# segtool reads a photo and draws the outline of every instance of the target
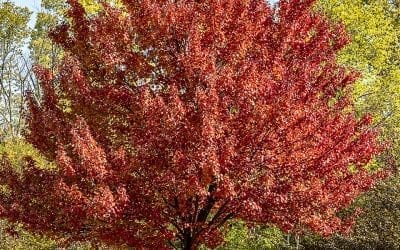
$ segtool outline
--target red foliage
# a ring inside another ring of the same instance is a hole
[[[87,17],[83,8],[74,0],[69,0],[72,26],[62,25],[50,36],[66,50],[66,56],[57,76],[53,76],[43,69],[36,69],[45,95],[39,104],[30,99],[27,138],[46,156],[57,163],[59,170],[55,172],[40,170],[29,160],[26,172],[19,178],[4,161],[0,183],[8,185],[12,193],[1,195],[2,217],[23,223],[29,230],[50,234],[63,234],[71,239],[98,240],[108,243],[156,249],[169,248],[168,242],[179,242],[183,248],[189,249],[204,243],[214,246],[222,242],[220,229],[231,217],[257,223],[273,223],[285,230],[298,230],[307,227],[324,235],[345,228],[349,223],[338,218],[336,212],[345,207],[359,194],[369,188],[377,177],[369,174],[363,167],[380,150],[375,141],[376,133],[368,128],[369,119],[355,119],[346,88],[354,82],[357,74],[336,64],[335,55],[348,41],[343,27],[332,24],[323,17],[310,11],[313,0],[282,1],[278,9],[273,9],[263,0],[181,0],[177,1],[126,0],[123,12],[104,4],[104,11],[97,16]],[[70,106],[62,107],[61,100]]]

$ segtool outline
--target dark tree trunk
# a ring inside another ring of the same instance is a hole
[[[183,246],[183,250],[192,250],[194,245],[193,246],[194,241],[193,243],[193,237],[190,232],[185,232],[184,238],[182,246]]]

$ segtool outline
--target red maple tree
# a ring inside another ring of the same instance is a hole
[[[287,231],[309,228],[322,234],[328,234],[346,227],[348,222],[337,217],[337,212],[348,205],[359,194],[369,188],[377,177],[370,174],[363,167],[379,150],[375,132],[368,128],[369,118],[356,119],[346,89],[355,81],[357,74],[335,63],[335,54],[349,41],[342,26],[331,24],[327,19],[311,10],[313,0],[280,1],[279,8],[273,8],[264,0],[124,0],[124,8],[116,9],[104,3],[103,11],[95,16],[88,16],[77,0],[69,0],[72,24],[60,26],[50,34],[53,40],[64,48],[66,57],[55,76],[48,71],[37,67],[36,72],[45,95],[39,103],[30,98],[27,139],[47,158],[56,162],[57,171],[39,169],[32,160],[27,159],[25,171],[19,176],[4,158],[0,183],[7,186],[9,191],[0,195],[1,217],[23,224],[29,230],[50,235],[64,235],[73,240],[100,240],[105,243],[145,248],[162,249],[175,246],[190,250],[204,243],[212,248],[222,242],[222,229],[229,219],[239,219],[252,223],[272,223]]]

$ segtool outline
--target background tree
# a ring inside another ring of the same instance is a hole
[[[225,241],[223,245],[220,246],[216,249],[223,250],[232,250],[241,249],[256,250],[263,249],[268,250],[281,249],[285,249],[289,247],[286,244],[286,237],[284,233],[276,227],[272,226],[254,226],[249,228],[244,222],[232,222],[229,226],[226,233],[225,237]]]
[[[49,4],[53,2],[62,3],[62,1],[42,1],[42,10],[37,13],[36,22],[31,34],[31,38],[29,47],[30,49],[31,58],[38,64],[51,69],[54,72],[62,55],[61,49],[52,42],[48,36],[48,34],[51,30],[55,28],[57,24],[61,23],[63,18],[63,13],[58,9],[65,6],[53,6]]]
[[[24,97],[23,93],[27,90],[32,89],[34,83],[29,60],[23,54],[23,49],[26,44],[29,33],[29,29],[27,25],[31,14],[27,8],[19,8],[12,3],[7,1],[5,2],[0,2],[0,79],[0,100],[1,104],[0,113],[0,131],[2,138],[9,137],[13,138],[19,136],[23,125],[23,120],[21,116],[21,111],[24,105]]]

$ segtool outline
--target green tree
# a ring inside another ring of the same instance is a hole
[[[4,2],[0,1],[0,135],[2,138],[19,136],[23,125],[21,111],[24,105],[24,97],[23,93],[27,90],[33,87],[34,82],[28,57],[24,56],[23,50],[29,36],[30,29],[27,24],[30,18],[31,12],[26,8],[22,8],[17,6],[11,2],[7,1]]]
[[[226,243],[218,248],[220,250],[227,250],[246,249],[251,250],[268,249],[281,249],[285,247],[285,235],[277,228],[273,226],[268,227],[264,226],[255,226],[250,228],[246,226],[246,224],[242,222],[232,222],[225,236]]]

